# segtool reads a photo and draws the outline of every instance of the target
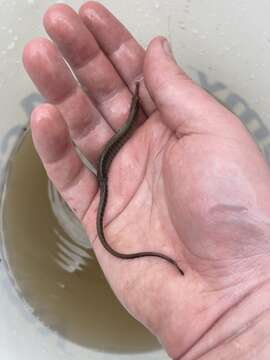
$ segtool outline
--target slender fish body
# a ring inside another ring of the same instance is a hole
[[[108,176],[109,168],[114,157],[129,138],[134,130],[139,109],[139,82],[137,82],[135,92],[133,96],[127,121],[113,137],[109,140],[100,156],[98,165],[97,178],[100,189],[100,200],[97,213],[96,225],[97,227],[97,233],[104,248],[112,255],[121,259],[132,259],[144,257],[157,257],[167,261],[175,266],[182,276],[184,274],[183,270],[178,265],[176,261],[165,255],[157,252],[140,252],[129,254],[123,254],[113,249],[106,240],[104,232],[103,223],[108,194]]]

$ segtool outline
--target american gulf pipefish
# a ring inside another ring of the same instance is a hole
[[[100,199],[97,214],[96,224],[98,236],[104,248],[112,255],[118,258],[127,260],[130,259],[134,259],[144,257],[157,257],[165,260],[175,266],[180,273],[184,275],[183,270],[177,265],[176,261],[165,255],[157,252],[140,252],[129,254],[120,253],[112,248],[107,241],[105,237],[103,223],[108,194],[108,174],[110,165],[117,153],[131,135],[134,129],[135,129],[136,121],[139,109],[139,82],[137,82],[135,92],[133,96],[127,121],[125,123],[113,137],[109,140],[99,158],[97,174],[97,178],[100,190]]]

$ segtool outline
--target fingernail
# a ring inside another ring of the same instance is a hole
[[[163,47],[164,51],[169,57],[174,58],[174,57],[171,46],[167,39],[164,39],[163,43]]]

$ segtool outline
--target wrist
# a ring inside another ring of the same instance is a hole
[[[270,343],[270,283],[268,282],[254,289],[246,295],[237,303],[226,311],[188,353],[182,357],[183,360],[200,359],[200,358],[209,360],[222,358],[227,359],[254,359],[258,357],[250,355],[258,353],[264,348],[268,353],[267,360],[269,357],[270,347],[266,350],[265,345]]]
[[[233,359],[253,359],[268,360],[270,357],[270,282],[264,282],[264,283],[245,294],[224,311],[210,322],[212,316],[206,311],[205,316],[199,314],[197,323],[189,324],[185,321],[181,323],[182,329],[180,336],[173,332],[169,338],[167,333],[165,337],[161,336],[160,338],[168,353],[173,359],[182,360],[200,360]],[[188,332],[193,332],[193,342],[189,340]]]

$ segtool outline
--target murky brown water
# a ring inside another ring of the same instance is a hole
[[[30,134],[27,134],[12,159],[4,203],[4,230],[5,238],[4,245],[10,274],[16,283],[20,295],[31,307],[38,318],[51,329],[57,332],[69,340],[86,347],[98,349],[103,351],[134,352],[151,351],[160,347],[155,338],[126,312],[118,302],[106,281],[92,251],[73,241],[63,230],[58,223],[51,209],[51,205],[48,198],[48,180],[44,170],[33,148]],[[77,258],[82,260],[79,269],[68,272],[60,264],[67,264]]]

